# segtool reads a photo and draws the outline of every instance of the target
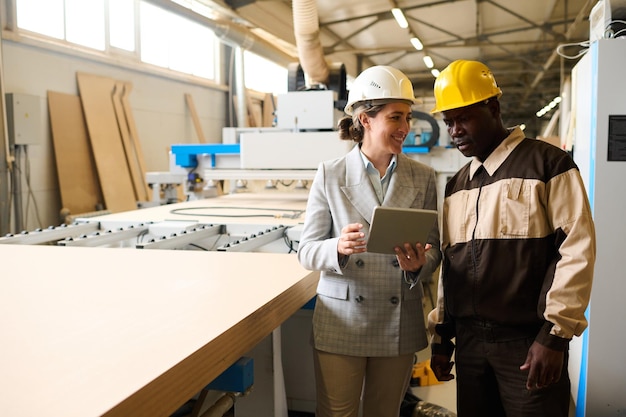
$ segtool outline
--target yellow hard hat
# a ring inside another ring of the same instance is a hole
[[[393,67],[389,66],[378,65],[369,68],[360,73],[354,81],[348,95],[348,101],[344,110],[346,114],[352,115],[355,107],[362,103],[370,101],[388,101],[402,100],[412,104],[416,101],[414,94],[413,86],[409,78],[402,72]]]
[[[448,65],[439,75],[436,79],[434,86],[434,93],[436,101],[436,106],[430,113],[435,113],[468,106],[493,97],[499,97],[503,94],[501,90],[497,85],[493,75],[487,66],[482,63],[477,61],[461,60],[457,60]]]

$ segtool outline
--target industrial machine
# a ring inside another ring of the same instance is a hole
[[[147,172],[147,181],[153,189],[153,203],[168,203],[177,199],[176,186],[183,185],[185,201],[213,197],[219,194],[216,186],[223,181],[229,181],[229,189],[224,191],[233,193],[245,187],[248,181],[262,181],[271,189],[280,181],[297,184],[297,189],[304,189],[313,179],[320,161],[341,157],[351,149],[353,142],[339,140],[336,130],[337,122],[345,115],[343,111],[347,100],[345,67],[341,65],[331,65],[328,85],[307,86],[304,73],[298,63],[289,67],[289,92],[277,96],[273,127],[223,127],[221,143],[201,144],[175,144],[171,146],[169,172]],[[448,176],[456,171],[465,162],[465,158],[453,149],[447,148],[447,140],[440,140],[440,124],[428,113],[413,111],[414,127],[405,141],[404,153],[433,166],[440,174],[440,186],[444,186]]]

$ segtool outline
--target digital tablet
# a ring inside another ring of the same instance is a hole
[[[398,246],[402,247],[405,242],[409,242],[412,246],[419,242],[424,246],[431,231],[437,220],[437,211],[433,210],[387,207],[377,206],[374,210],[371,223],[370,232],[367,242],[367,251],[370,252],[388,254],[395,254],[394,247]]]

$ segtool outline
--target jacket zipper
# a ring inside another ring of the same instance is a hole
[[[473,276],[473,292],[472,301],[474,316],[478,316],[477,305],[476,306],[477,298],[478,277],[477,266],[478,262],[477,260],[476,247],[475,234],[477,227],[479,219],[479,203],[482,191],[482,189],[486,172],[484,166],[481,166],[479,190],[475,205],[476,221],[474,227],[472,231],[471,246],[471,253]]]

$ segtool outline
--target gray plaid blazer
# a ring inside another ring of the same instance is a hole
[[[419,351],[428,345],[422,303],[423,294],[421,284],[411,288],[404,280],[395,255],[364,253],[350,256],[345,265],[339,265],[337,245],[341,230],[346,224],[361,222],[364,226],[363,231],[367,237],[374,207],[379,205],[374,189],[366,173],[359,147],[355,146],[346,156],[320,164],[311,188],[307,204],[304,227],[298,250],[299,261],[306,269],[321,271],[313,320],[313,341],[315,348],[334,353],[355,356],[395,356]],[[437,209],[435,170],[400,153],[382,206]],[[427,240],[433,247],[427,254],[428,262],[422,269],[420,277],[430,277],[441,261],[439,230],[436,224]]]

